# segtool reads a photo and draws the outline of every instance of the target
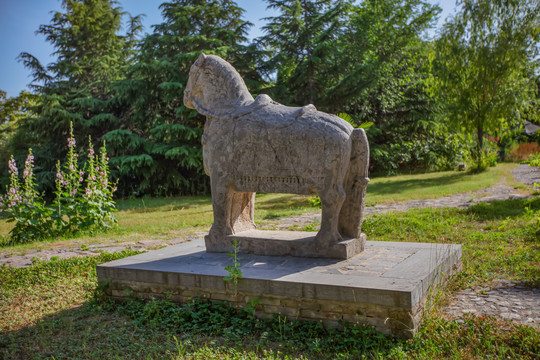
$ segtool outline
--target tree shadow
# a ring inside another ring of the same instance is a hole
[[[163,338],[165,334],[155,334],[155,329],[148,329],[138,326],[131,320],[119,314],[112,312],[100,311],[98,307],[85,302],[80,306],[58,312],[52,315],[44,317],[38,320],[36,325],[26,326],[11,332],[0,333],[0,358],[11,359],[31,359],[38,358],[73,359],[77,358],[94,359],[108,359],[123,358],[146,359],[149,354],[154,354],[150,358],[158,358],[167,354],[167,350],[174,350],[173,344],[168,344],[165,350],[158,351],[156,343]]]
[[[461,182],[469,175],[465,173],[446,175],[433,178],[425,179],[419,179],[399,180],[397,181],[389,179],[386,181],[383,180],[368,186],[368,193],[382,195],[396,193],[396,189],[413,191],[421,191],[425,188],[451,184]]]
[[[39,319],[35,325],[26,326],[13,331],[0,333],[0,358],[15,359],[53,358],[58,359],[148,359],[175,358],[173,354],[197,355],[196,358],[202,358],[201,354],[227,357],[237,353],[243,359],[247,351],[255,353],[262,359],[268,352],[273,353],[276,349],[276,342],[268,342],[258,336],[257,332],[250,333],[242,329],[237,330],[240,335],[232,336],[228,339],[222,335],[205,334],[197,330],[197,323],[205,322],[205,327],[211,327],[212,322],[218,320],[223,316],[231,316],[231,312],[218,301],[215,306],[202,303],[201,310],[197,312],[202,318],[193,317],[193,331],[183,330],[171,325],[163,311],[175,316],[176,311],[171,304],[140,300],[133,297],[109,303],[109,310],[104,310],[101,305],[89,301],[77,307],[60,311],[52,315]],[[303,323],[290,323],[286,317],[280,317],[273,320],[263,320],[269,331],[281,330],[283,334],[281,341],[289,345],[285,347],[279,346],[279,354],[293,357],[301,350],[305,359],[321,359],[319,354],[305,353],[305,346],[291,345],[298,341],[297,332],[310,325]],[[386,353],[400,344],[373,330],[364,330],[363,343],[380,343],[378,349]],[[340,340],[339,334],[331,330],[327,335],[331,343]],[[304,339],[316,343],[319,339]],[[367,349],[363,349],[367,355],[373,353]],[[350,332],[342,336],[353,336]],[[324,358],[330,358],[331,354],[327,354]]]
[[[121,211],[148,212],[159,211],[162,207],[167,207],[167,210],[174,210],[187,209],[198,206],[211,205],[211,199],[210,195],[206,195],[202,196],[191,196],[169,197],[160,198],[146,197],[138,199],[133,199],[121,200],[117,202],[117,209]]]
[[[484,202],[471,206],[465,211],[470,214],[474,214],[479,220],[484,221],[512,218],[521,216],[529,211],[540,211],[540,197],[537,196],[531,199],[513,199],[500,201]]]

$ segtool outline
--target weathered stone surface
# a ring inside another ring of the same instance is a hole
[[[240,259],[242,277],[236,287],[222,279],[229,274],[224,270],[232,261],[226,254],[205,252],[204,241],[200,240],[177,245],[100,265],[97,269],[99,282],[110,278],[110,293],[116,297],[126,296],[125,290],[131,290],[136,294],[147,298],[163,296],[168,293],[177,294],[171,298],[176,301],[187,301],[188,296],[198,296],[203,298],[224,300],[236,307],[245,306],[255,299],[260,299],[256,316],[266,317],[276,313],[300,319],[321,320],[331,326],[332,322],[342,320],[364,322],[385,333],[408,337],[414,334],[421,320],[426,298],[445,278],[460,270],[461,262],[461,245],[381,242],[366,242],[365,251],[347,260],[267,256],[244,254]]]
[[[207,237],[207,250],[213,252],[230,252],[232,248],[224,237],[254,229],[254,196],[256,192],[292,193],[297,194],[317,194],[321,197],[322,211],[321,229],[313,240],[315,246],[305,247],[304,253],[295,253],[296,256],[318,257],[319,249],[311,253],[312,249],[328,248],[342,241],[342,237],[357,239],[361,238],[361,226],[368,175],[369,146],[363,129],[356,129],[339,117],[318,111],[311,105],[300,108],[284,106],[273,101],[266,95],[260,95],[254,100],[240,76],[230,64],[216,56],[202,54],[192,67],[184,95],[184,104],[207,117],[202,141],[205,170],[210,177],[214,218],[214,223]],[[363,250],[361,246],[351,246],[345,256],[351,256]],[[286,243],[280,243],[281,253]],[[257,254],[260,247],[256,247],[252,250]],[[330,251],[334,255],[340,252]],[[344,258],[340,256],[324,256]]]

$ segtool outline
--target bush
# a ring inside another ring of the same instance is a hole
[[[8,222],[16,222],[10,233],[10,243],[23,243],[35,241],[54,236],[71,235],[77,232],[88,230],[92,232],[104,230],[116,225],[117,221],[113,213],[116,209],[113,194],[116,190],[116,186],[108,181],[109,169],[105,143],[100,149],[100,157],[95,154],[90,140],[88,159],[85,171],[80,169],[78,162],[78,156],[75,151],[76,143],[71,126],[68,140],[68,153],[63,170],[58,160],[57,166],[55,200],[52,205],[48,206],[36,190],[36,185],[33,171],[34,165],[34,157],[30,148],[22,177],[24,183],[20,184],[17,165],[12,155],[9,162],[10,184],[5,195],[1,196],[0,207],[0,212],[4,212]]]
[[[8,163],[10,178],[10,184],[6,193],[1,197],[0,206],[0,212],[4,212],[8,222],[15,222],[15,226],[10,233],[10,238],[13,243],[23,243],[48,237],[52,235],[52,222],[50,217],[52,212],[45,204],[35,189],[35,182],[33,170],[34,166],[34,157],[30,148],[29,150],[23,173],[23,185],[19,184],[18,170],[15,160],[12,155]]]
[[[377,137],[376,129],[371,131],[370,146],[370,168],[376,172],[392,175],[405,171],[436,171],[449,170],[455,168],[461,163],[469,161],[469,145],[464,137],[453,134],[435,135],[429,138],[419,138],[406,141],[395,139],[390,140]]]
[[[527,161],[530,166],[536,167],[540,168],[540,153],[536,153],[538,154],[531,154],[529,157],[528,161]]]
[[[534,155],[540,153],[540,145],[534,142],[527,143],[521,143],[511,148],[508,158],[509,161],[519,162],[526,161],[529,157]]]

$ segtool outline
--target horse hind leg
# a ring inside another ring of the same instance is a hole
[[[366,187],[369,182],[368,174],[369,158],[369,147],[367,137],[363,129],[354,129],[351,135],[352,142],[351,157],[346,175],[345,174],[344,186],[346,194],[346,198],[340,211],[338,228],[341,235],[350,238],[359,238],[361,235],[361,227],[363,219],[363,214],[365,202]]]
[[[338,228],[339,212],[345,198],[345,192],[341,184],[333,184],[330,188],[325,191],[320,192],[319,195],[321,199],[322,211],[321,227],[315,238],[315,242],[320,246],[326,247],[341,241],[342,239],[339,233]]]

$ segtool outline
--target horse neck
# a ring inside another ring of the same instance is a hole
[[[245,89],[237,89],[236,93],[232,96],[232,98],[237,104],[242,105],[248,105],[254,101],[252,95],[251,95],[246,87],[243,88]]]
[[[254,101],[244,82],[238,74],[235,77],[234,74],[228,74],[222,83],[229,84],[231,85],[229,87],[216,89],[209,94],[210,95],[207,99],[206,103],[219,103],[227,107],[234,106],[246,106],[250,104]]]

